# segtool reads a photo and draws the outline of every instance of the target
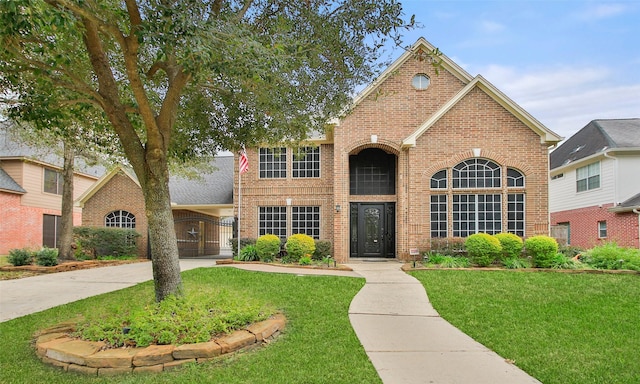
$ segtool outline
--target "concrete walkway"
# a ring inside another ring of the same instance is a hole
[[[441,383],[452,384],[500,384],[541,383],[492,351],[475,341],[440,317],[430,304],[424,288],[416,279],[401,271],[401,264],[396,262],[362,262],[348,265],[356,272],[366,278],[366,285],[355,297],[350,306],[349,315],[351,323],[366,352],[384,383],[395,384]]]
[[[437,383],[456,384],[519,384],[539,382],[443,320],[432,307],[422,285],[415,279],[401,271],[399,262],[362,262],[349,264],[353,271],[322,270],[281,267],[257,264],[236,264],[231,266],[247,270],[278,273],[349,276],[366,278],[366,286],[354,297],[349,310],[350,321],[366,352],[384,383],[389,384]],[[44,275],[15,280],[0,281],[0,322],[12,319],[92,296],[125,288],[152,279],[151,262],[138,263]],[[179,262],[182,270],[215,266],[215,260],[184,259]]]

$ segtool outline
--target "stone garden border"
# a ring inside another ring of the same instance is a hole
[[[69,337],[69,333],[74,331],[76,326],[74,322],[62,323],[38,332],[35,341],[36,353],[44,363],[50,364],[61,368],[65,371],[82,373],[95,376],[102,376],[132,373],[167,371],[191,362],[199,363],[209,361],[219,356],[237,351],[241,349],[266,343],[275,338],[285,326],[286,318],[281,314],[277,314],[264,321],[252,324],[246,328],[207,342],[178,345],[153,345],[142,348],[123,348],[105,349],[105,342],[92,342]]]

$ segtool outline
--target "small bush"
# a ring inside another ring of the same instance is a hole
[[[229,238],[229,243],[232,249],[232,254],[234,258],[236,258],[238,251],[238,245],[237,238],[231,238],[230,240]],[[248,245],[255,245],[256,243],[256,239],[252,238],[241,238],[240,243],[240,247],[243,248]]]
[[[285,248],[287,252],[287,257],[285,261],[290,262],[298,262],[300,258],[304,256],[313,254],[315,250],[315,244],[314,239],[309,236],[305,234],[294,234],[288,238],[286,243]]]
[[[496,237],[485,233],[477,233],[468,237],[465,242],[465,247],[472,262],[477,265],[483,267],[490,265],[501,255],[502,249],[500,242]]]
[[[506,269],[513,269],[530,268],[531,266],[530,262],[528,260],[521,258],[509,258],[503,260],[502,263]]]
[[[580,262],[567,257],[562,253],[557,253],[554,257],[551,262],[550,268],[555,269],[584,269],[584,265]]]
[[[632,248],[618,247],[616,243],[611,242],[593,248],[583,253],[581,260],[592,267],[599,269],[613,269],[611,270],[622,269],[640,271],[640,250]]]
[[[567,258],[572,258],[584,252],[585,251],[581,248],[567,245],[559,245],[558,250],[560,253],[564,254]]]
[[[532,257],[533,265],[538,268],[550,268],[557,253],[558,249],[557,241],[554,238],[544,235],[529,237],[525,242],[525,248],[528,256]]]
[[[129,229],[105,227],[90,227],[80,226],[73,228],[74,238],[76,245],[76,251],[74,255],[77,259],[81,260],[106,256],[113,256],[115,257],[137,255],[138,251],[137,246],[137,240],[141,235],[133,229]]]
[[[54,248],[49,248],[45,247],[35,253],[36,264],[42,266],[53,266],[58,265],[58,250]]]
[[[518,236],[514,234],[510,233],[501,233],[494,235],[499,241],[501,245],[502,249],[502,260],[509,259],[518,258],[521,256],[523,247],[523,240]]]
[[[315,240],[315,250],[312,256],[313,260],[322,260],[326,257],[331,256],[332,250],[332,245],[331,241],[323,240]]]
[[[260,259],[257,252],[256,247],[255,245],[247,245],[240,250],[240,255],[236,257],[237,260],[242,261],[256,261]]]
[[[32,252],[27,249],[13,249],[9,251],[8,262],[14,266],[19,266],[30,265],[33,260],[33,256]]]
[[[281,245],[281,241],[279,237],[275,235],[271,234],[267,234],[259,237],[256,241],[255,248],[258,256],[260,260],[268,262],[273,261],[280,251]]]
[[[309,256],[307,255],[300,258],[298,263],[301,265],[311,265],[312,261],[311,256]]]

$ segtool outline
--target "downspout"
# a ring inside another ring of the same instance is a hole
[[[613,181],[614,193],[613,206],[615,207],[619,204],[618,193],[617,177],[618,175],[618,158],[614,156],[610,155],[608,151],[605,151],[603,154],[605,158],[613,159],[614,163],[614,170]],[[602,179],[601,181],[601,186],[602,184]],[[602,171],[601,174],[602,176]]]
[[[638,215],[638,247],[640,250],[640,210],[637,208],[635,208],[631,211],[637,215]]]

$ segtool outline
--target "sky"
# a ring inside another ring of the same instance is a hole
[[[408,17],[413,14],[421,27],[404,33],[405,43],[411,44],[422,36],[473,76],[480,74],[551,130],[567,139],[594,119],[627,118],[640,118],[640,0],[624,0],[611,2],[574,0],[536,1],[513,0],[509,1],[439,0],[400,0]],[[403,54],[400,49],[391,52],[393,60]]]

